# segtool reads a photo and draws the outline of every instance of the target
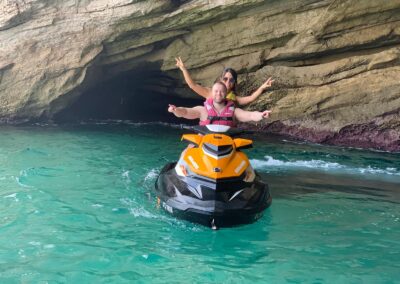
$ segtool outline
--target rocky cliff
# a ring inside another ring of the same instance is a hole
[[[247,95],[269,76],[276,78],[272,89],[247,108],[252,109],[273,109],[271,119],[257,127],[263,131],[284,134],[315,142],[400,151],[400,0],[358,0],[248,0],[205,1],[201,0],[184,1],[174,0],[62,0],[0,0],[0,120],[4,123],[49,119],[68,107],[88,90],[97,84],[127,72],[138,75],[144,90],[186,96],[190,94],[175,66],[174,57],[180,55],[196,80],[208,86],[220,73],[223,67],[231,66],[240,72],[240,94]]]

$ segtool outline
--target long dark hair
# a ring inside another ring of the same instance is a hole
[[[222,73],[220,80],[222,80],[224,77],[226,73],[230,73],[235,81],[232,89],[235,93],[236,92],[237,78],[237,73],[234,69],[230,68],[225,68]]]

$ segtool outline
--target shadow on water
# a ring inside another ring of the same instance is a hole
[[[254,142],[254,149],[247,152],[253,166],[269,185],[274,198],[290,198],[309,194],[335,192],[349,195],[354,194],[364,198],[396,203],[400,203],[400,178],[399,155],[391,153],[322,145],[290,140],[277,136],[255,134],[252,138]]]
[[[372,180],[361,176],[340,174],[332,174],[323,172],[309,171],[296,171],[298,172],[268,173],[260,173],[261,177],[269,184],[273,198],[289,198],[307,194],[333,192],[339,192],[349,194],[358,194],[367,196],[371,198],[391,202],[400,203],[400,183],[380,180]]]

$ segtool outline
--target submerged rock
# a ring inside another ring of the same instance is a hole
[[[195,80],[209,86],[220,73],[223,67],[231,66],[240,72],[239,95],[248,95],[271,75],[275,80],[273,87],[247,108],[252,110],[273,109],[272,117],[260,127],[264,131],[283,134],[316,142],[400,151],[400,0],[384,1],[363,0],[355,2],[350,0],[212,1],[154,0],[150,1],[130,0],[85,0],[73,1],[5,0],[0,3],[0,122],[14,122],[50,119],[67,108],[88,90],[97,84],[126,72],[139,75],[145,90],[177,96],[194,96],[183,83],[182,76],[175,66],[175,56],[182,57]],[[141,96],[144,105],[147,97]]]

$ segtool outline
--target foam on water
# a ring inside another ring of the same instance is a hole
[[[122,204],[128,207],[129,212],[135,217],[154,218],[158,218],[158,216],[154,214],[151,213],[147,210],[140,204],[136,201],[128,198],[122,198],[121,201]]]
[[[17,202],[19,202],[19,199],[17,197],[17,193],[12,193],[14,194],[10,194],[3,197],[4,198],[9,198],[13,199]]]
[[[358,174],[365,174],[388,175],[393,175],[400,176],[400,171],[396,168],[389,167],[385,169],[376,168],[369,166],[365,168],[361,168],[348,166],[335,162],[331,162],[320,160],[313,160],[315,159],[307,160],[283,161],[284,160],[275,159],[271,156],[265,156],[265,160],[253,159],[249,160],[255,169],[270,171],[285,169],[297,169],[295,170],[309,169],[327,171],[331,171]]]
[[[150,170],[146,175],[144,179],[146,182],[149,181],[155,181],[155,180],[158,175],[160,171],[159,169],[154,168]]]

